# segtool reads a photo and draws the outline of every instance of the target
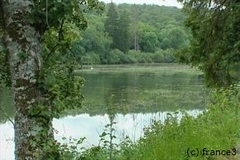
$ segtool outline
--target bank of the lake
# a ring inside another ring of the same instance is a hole
[[[107,128],[105,126],[110,124],[109,118],[109,114],[100,115],[96,115],[92,116],[88,114],[82,114],[74,116],[69,115],[62,118],[53,120],[54,133],[55,139],[59,142],[63,144],[74,145],[69,142],[73,142],[74,139],[78,140],[82,138],[86,138],[79,146],[79,148],[85,148],[80,150],[83,152],[90,148],[94,146],[103,145],[103,141],[100,141],[101,138],[100,135],[105,132]],[[154,120],[164,123],[169,114],[178,115],[178,120],[182,119],[182,113],[175,114],[174,112],[157,112],[155,113],[131,113],[123,115],[124,114],[116,114],[114,120],[114,135],[117,138],[113,140],[113,144],[119,144],[127,139],[124,138],[128,137],[133,142],[138,142],[139,138],[144,136],[144,130],[151,125],[153,119]],[[14,126],[9,122],[4,123],[0,125],[0,160],[14,160]],[[186,112],[194,117],[196,117],[203,112],[200,110],[190,110]],[[104,140],[108,141],[107,135]],[[65,158],[66,159],[73,160],[70,158]]]
[[[55,136],[61,143],[61,137],[71,137],[75,138],[86,137],[86,139],[81,145],[85,147],[98,146],[102,133],[104,133],[105,126],[109,126],[110,122],[109,112],[114,113],[114,128],[117,131],[116,136],[116,142],[125,142],[126,135],[133,142],[143,136],[146,130],[154,120],[159,120],[163,123],[170,114],[174,115],[176,111],[181,111],[185,110],[192,116],[197,115],[204,110],[209,99],[209,92],[204,86],[203,82],[204,78],[201,72],[195,69],[185,65],[175,64],[138,64],[136,65],[104,65],[84,66],[82,70],[75,71],[77,75],[82,76],[85,80],[84,86],[81,92],[85,95],[85,100],[83,103],[83,107],[76,110],[70,110],[65,112],[60,119],[54,120]],[[4,115],[0,112],[0,130],[6,130],[1,139],[1,144],[5,144],[0,150],[0,157],[7,153],[6,151],[11,151],[10,156],[13,154],[13,128]],[[5,89],[1,104],[11,119],[14,115],[14,110],[11,97],[11,91]],[[119,147],[119,143],[115,144]],[[178,118],[179,121],[181,113]],[[105,137],[107,142],[107,137]]]
[[[212,102],[208,105],[207,110],[195,118],[187,114],[184,115],[179,123],[178,117],[170,114],[164,123],[157,121],[153,121],[151,126],[146,129],[142,138],[136,143],[134,143],[126,139],[114,149],[99,146],[98,148],[95,147],[86,151],[85,154],[78,157],[83,157],[87,160],[108,159],[110,158],[118,160],[240,160],[240,132],[239,128],[240,122],[240,112],[239,89],[237,90],[232,88],[227,90],[217,91],[213,93]]]

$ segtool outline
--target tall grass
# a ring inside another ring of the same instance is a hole
[[[213,95],[212,102],[208,107],[207,111],[197,117],[196,119],[186,114],[182,117],[180,123],[175,115],[170,115],[163,124],[153,121],[152,126],[145,131],[145,136],[138,141],[139,142],[130,147],[122,148],[130,153],[126,155],[124,151],[120,155],[119,159],[144,160],[181,160],[192,159],[196,160],[209,159],[220,159],[221,156],[210,155],[210,151],[207,155],[202,156],[201,154],[203,149],[212,150],[230,150],[233,155],[223,158],[227,158],[231,157],[237,159],[235,147],[236,147],[240,137],[239,124],[239,114],[240,104],[238,99],[239,95],[236,90],[231,89],[224,91],[218,91]],[[192,157],[188,151],[194,150],[199,150],[199,155]]]

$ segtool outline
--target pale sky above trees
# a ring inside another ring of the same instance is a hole
[[[122,3],[137,4],[152,4],[168,6],[175,6],[179,8],[183,7],[182,6],[181,4],[176,1],[178,0],[99,0],[104,2],[106,3],[110,3],[112,1],[115,3],[119,4]]]

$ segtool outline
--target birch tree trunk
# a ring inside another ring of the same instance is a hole
[[[5,30],[4,40],[8,56],[8,62],[10,67],[12,88],[14,92],[14,102],[16,110],[15,123],[14,130],[15,128],[15,160],[31,160],[42,159],[46,154],[45,143],[53,139],[52,128],[52,119],[45,120],[44,124],[37,116],[30,116],[30,114],[42,101],[43,96],[37,84],[37,79],[40,69],[41,71],[42,63],[40,35],[35,28],[31,26],[26,15],[31,14],[34,3],[33,0],[0,0],[4,16],[4,32]]]

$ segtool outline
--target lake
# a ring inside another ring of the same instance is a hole
[[[61,142],[69,142],[66,140],[62,140],[62,137],[71,137],[76,138],[87,137],[82,146],[88,147],[99,144],[99,136],[104,131],[105,125],[110,123],[108,114],[109,109],[114,110],[115,117],[114,120],[116,123],[114,127],[116,131],[115,133],[117,137],[116,142],[117,143],[127,136],[134,141],[138,140],[143,134],[143,130],[151,124],[151,120],[154,119],[164,122],[169,113],[177,115],[181,120],[181,113],[175,113],[175,111],[184,110],[192,116],[196,116],[202,112],[205,108],[208,100],[208,93],[203,84],[204,76],[203,78],[202,73],[185,65],[173,64],[149,64],[145,65],[117,65],[95,66],[85,66],[83,70],[76,71],[76,74],[81,75],[86,81],[82,91],[85,97],[82,109],[72,111],[68,111],[59,119],[54,119],[53,123],[55,130],[55,138]],[[0,160],[7,160],[14,159],[13,130],[13,126],[7,120],[5,116],[0,111]],[[1,98],[1,105],[5,106],[4,110],[12,117],[14,112],[11,101],[11,91],[5,91]]]

